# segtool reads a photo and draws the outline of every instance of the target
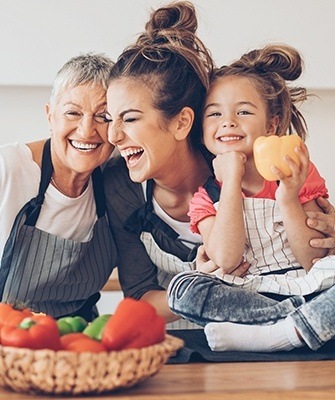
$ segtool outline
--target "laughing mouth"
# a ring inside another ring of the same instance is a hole
[[[78,150],[82,151],[86,151],[86,152],[94,150],[101,145],[97,143],[85,143],[73,140],[70,141],[70,142],[73,147]]]
[[[143,148],[126,148],[128,149],[120,150],[120,155],[128,161],[128,162],[138,160],[141,156],[143,154],[144,150]]]

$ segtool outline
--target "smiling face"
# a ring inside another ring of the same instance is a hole
[[[109,139],[119,150],[127,165],[131,179],[135,182],[142,182],[150,178],[157,179],[165,179],[170,172],[174,165],[173,158],[176,157],[180,142],[175,138],[174,121],[166,122],[163,118],[161,112],[153,106],[153,92],[146,84],[139,80],[128,78],[120,78],[111,82],[107,92],[107,107],[109,123]]]
[[[253,143],[257,137],[266,135],[275,134],[278,121],[278,117],[268,118],[265,103],[261,97],[252,81],[248,78],[237,76],[225,76],[217,79],[212,86],[206,101],[203,124],[204,132],[204,141],[205,145],[210,152],[215,155],[232,150],[243,152],[247,157],[251,158],[253,153]]]
[[[47,105],[46,108],[50,129],[52,133],[51,140],[52,159],[55,169],[69,173],[82,174],[89,175],[98,166],[107,161],[114,147],[108,142],[107,133],[108,125],[105,120],[106,108],[106,91],[102,86],[89,83],[66,89],[60,93],[52,105]]]

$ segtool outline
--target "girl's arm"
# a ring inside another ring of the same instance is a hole
[[[323,239],[324,235],[307,226],[306,222],[307,218],[306,211],[318,211],[320,210],[315,200],[301,205],[299,201],[286,203],[281,206],[281,210],[283,217],[284,225],[291,248],[298,262],[307,270],[311,269],[314,259],[324,257],[327,253],[327,249],[317,248],[313,248],[310,244],[310,239],[319,237]]]
[[[299,192],[307,178],[309,162],[309,158],[306,146],[304,145],[295,150],[299,156],[301,164],[299,166],[291,159],[287,157],[286,161],[292,171],[292,176],[286,177],[279,169],[274,167],[273,170],[277,175],[280,180],[279,188],[276,193],[276,198],[279,203],[288,240],[294,255],[299,263],[308,271],[313,265],[313,259],[326,256],[326,250],[319,248],[314,248],[309,244],[312,238],[325,237],[322,233],[314,230],[307,225],[307,211],[321,211],[315,200],[309,201],[302,205],[299,200]]]
[[[241,153],[232,151],[218,155],[213,163],[216,179],[223,183],[221,190],[216,216],[212,216],[202,220],[198,224],[198,228],[203,238],[206,252],[209,258],[226,273],[231,273],[242,261],[245,248],[245,230],[243,214],[243,203],[241,191],[241,183],[244,172],[245,155]]]

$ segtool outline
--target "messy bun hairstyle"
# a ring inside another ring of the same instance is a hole
[[[112,69],[110,77],[111,81],[123,77],[139,79],[152,90],[153,95],[154,107],[161,112],[166,121],[174,117],[186,106],[194,109],[195,119],[189,136],[192,147],[201,148],[201,125],[203,105],[209,86],[209,75],[213,69],[213,63],[210,53],[204,45],[196,35],[197,25],[196,12],[193,3],[186,1],[179,1],[153,11],[143,33],[138,38],[136,43],[125,49],[120,56]]]
[[[239,76],[250,78],[261,95],[267,106],[268,118],[275,116],[279,116],[279,125],[276,134],[280,136],[282,135],[296,133],[305,141],[307,134],[307,126],[305,120],[299,110],[297,109],[296,104],[304,101],[307,97],[306,89],[301,87],[290,87],[287,82],[293,81],[299,78],[303,69],[303,61],[298,51],[290,46],[282,44],[270,44],[260,49],[257,49],[245,54],[238,60],[227,66],[214,70],[210,80],[213,82],[219,77],[226,76]]]

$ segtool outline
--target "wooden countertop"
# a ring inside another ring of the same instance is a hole
[[[304,361],[302,362],[272,362],[238,363],[194,363],[188,364],[166,365],[153,377],[149,378],[137,386],[103,395],[79,397],[57,397],[65,400],[71,398],[89,400],[100,398],[114,400],[168,400],[189,400],[193,399],[210,400],[247,400],[251,399],[260,400],[271,400],[278,399],[282,400],[335,399],[335,361]],[[39,395],[18,394],[0,387],[0,400],[13,400],[34,399],[41,400],[56,398],[51,396]]]

